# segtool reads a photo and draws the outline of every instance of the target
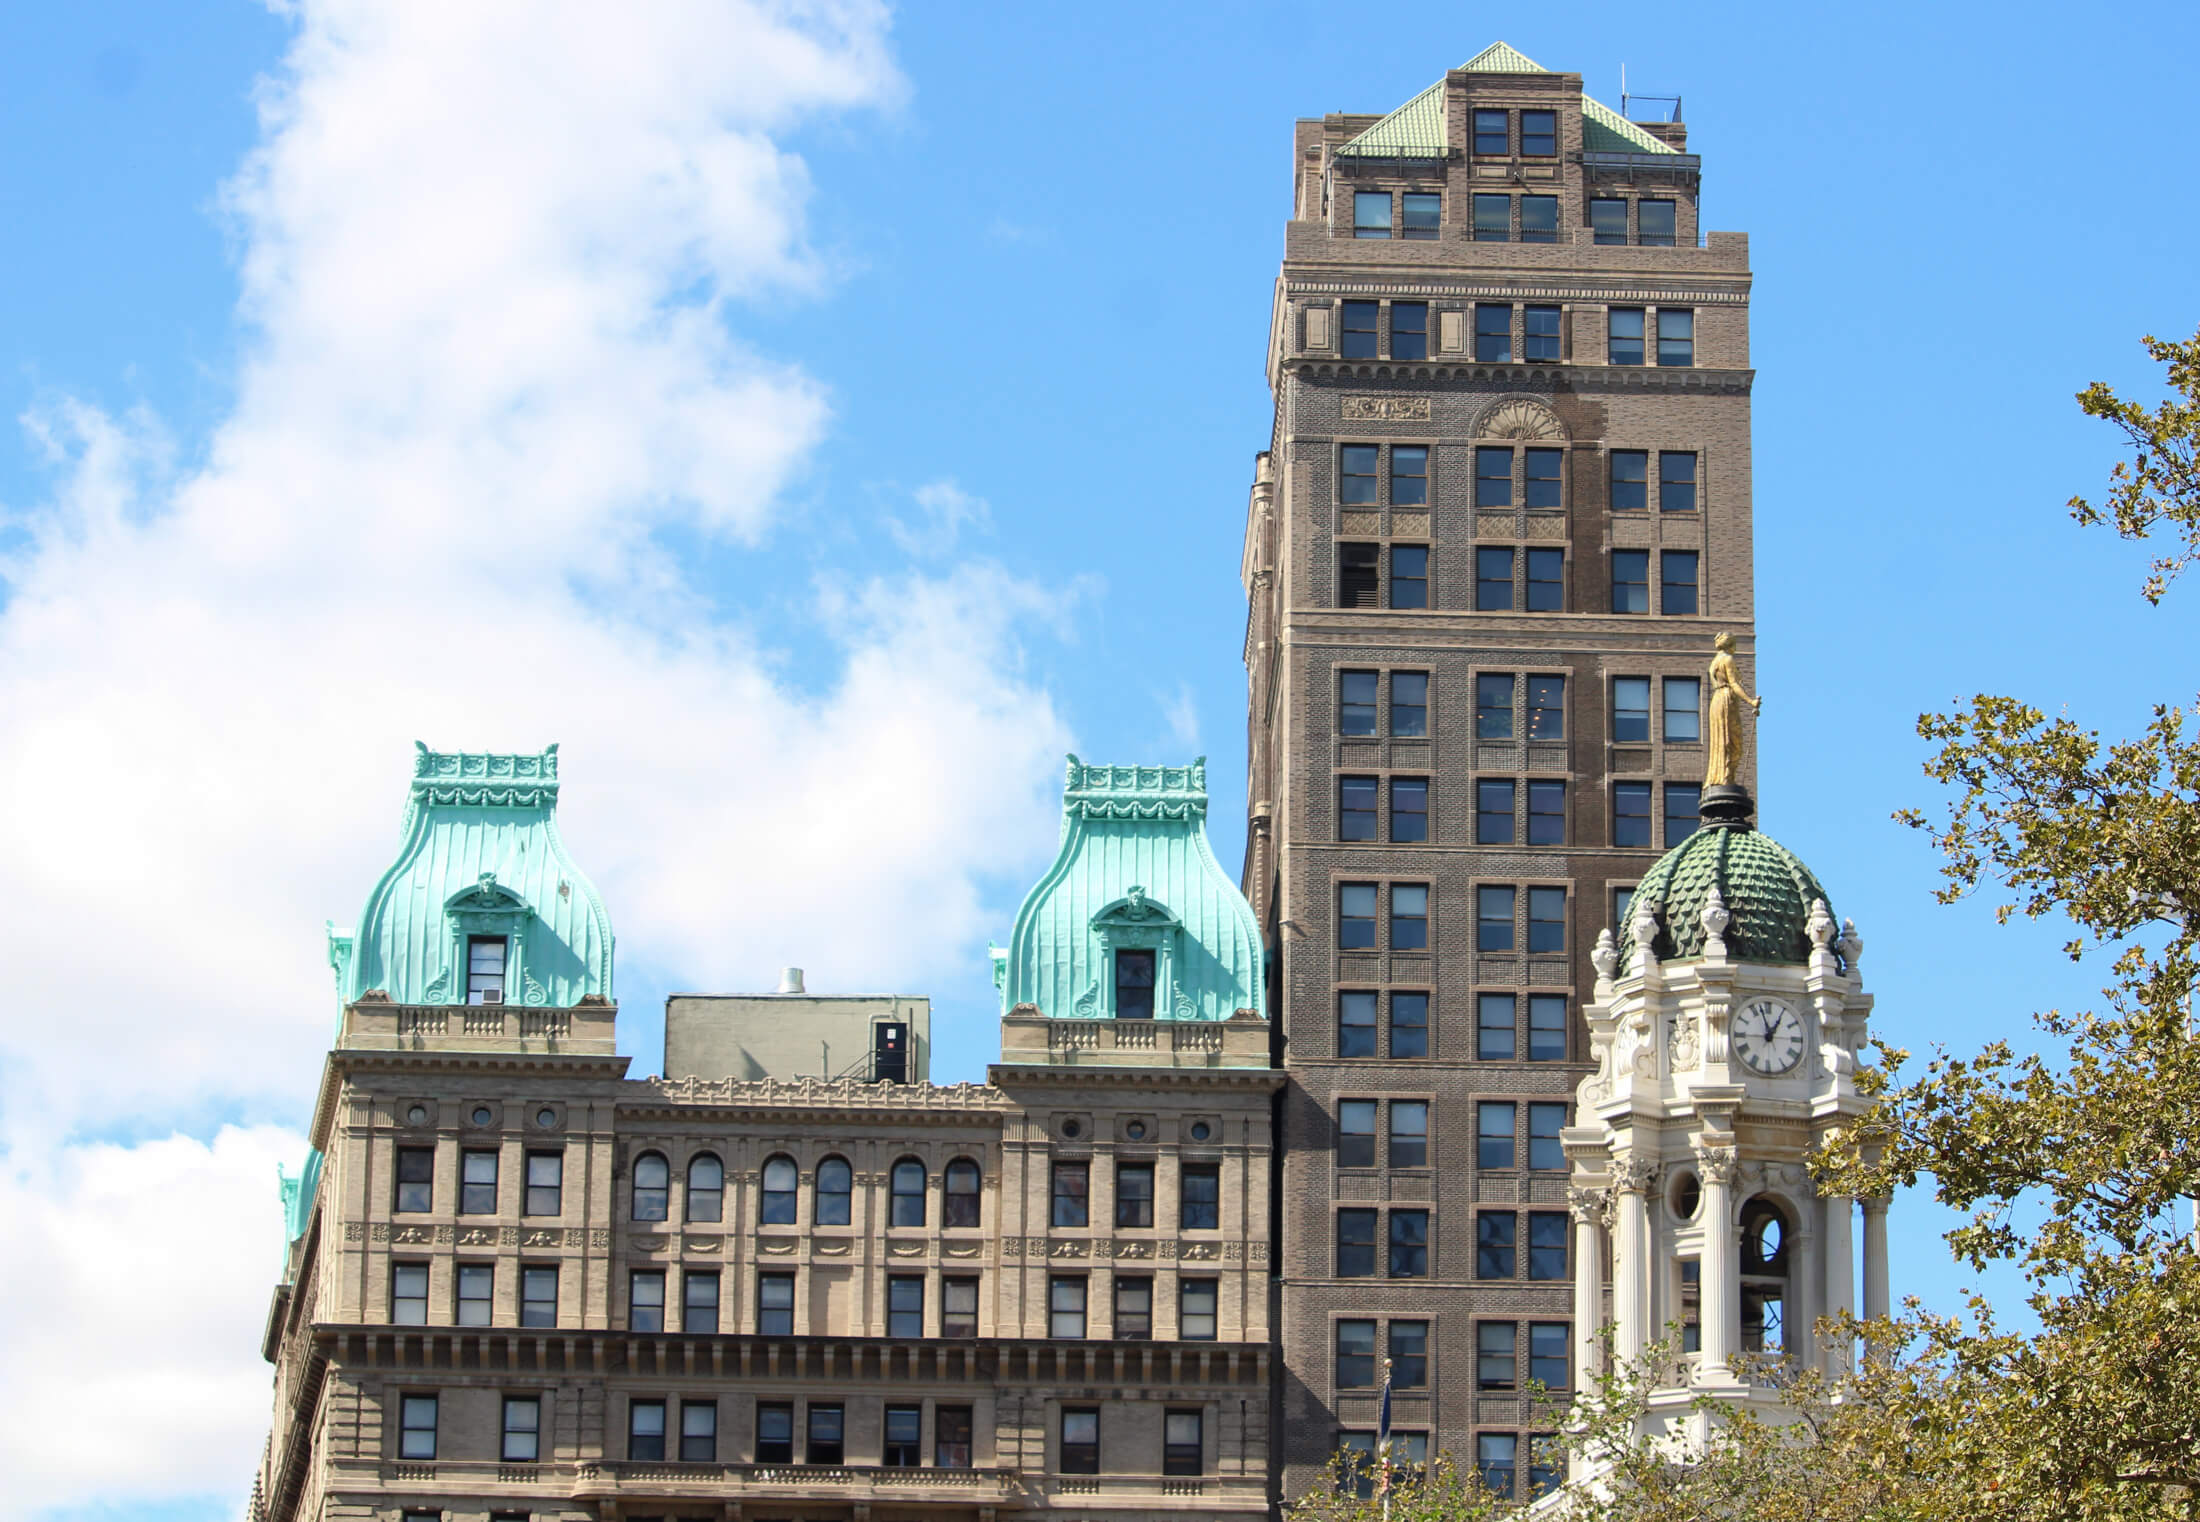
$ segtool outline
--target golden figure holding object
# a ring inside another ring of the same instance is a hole
[[[1753,716],[1761,710],[1762,698],[1751,696],[1742,685],[1733,656],[1734,639],[1731,633],[1723,632],[1715,636],[1715,653],[1707,673],[1710,687],[1705,788],[1735,784],[1744,754],[1743,729],[1738,704],[1748,702]]]

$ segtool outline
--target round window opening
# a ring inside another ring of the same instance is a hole
[[[487,1126],[492,1123],[493,1115],[488,1106],[477,1106],[472,1114],[473,1124],[477,1126]]]
[[[1691,1172],[1680,1175],[1671,1197],[1671,1206],[1676,1216],[1683,1221],[1694,1220],[1701,1203],[1702,1191],[1699,1179]]]
[[[557,1119],[556,1113],[552,1108],[544,1107],[538,1111],[535,1118],[538,1126],[546,1129],[555,1126]]]
[[[1190,1135],[1193,1141],[1207,1141],[1211,1134],[1211,1129],[1207,1122],[1194,1122],[1190,1129]]]
[[[410,1124],[417,1125],[424,1124],[428,1118],[428,1113],[424,1106],[415,1104],[407,1112],[407,1119]]]
[[[1146,1134],[1146,1125],[1141,1121],[1131,1121],[1126,1127],[1126,1135],[1133,1140],[1142,1140]]]
[[[1062,1122],[1061,1131],[1064,1136],[1070,1138],[1075,1138],[1081,1134],[1082,1128],[1081,1123],[1073,1118]]]

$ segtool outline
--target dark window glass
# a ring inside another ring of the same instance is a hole
[[[1391,235],[1392,199],[1388,191],[1361,191],[1354,194],[1354,237],[1360,238],[1388,239]]]
[[[399,1325],[424,1325],[428,1323],[429,1268],[423,1264],[397,1264],[392,1266],[392,1323]]]
[[[1514,738],[1514,709],[1515,679],[1512,673],[1485,673],[1476,677],[1476,738],[1484,740],[1508,740]]]
[[[1419,1209],[1405,1210],[1393,1209],[1389,1214],[1388,1276],[1395,1278],[1423,1278],[1428,1276],[1428,1211]]]
[[[814,1208],[814,1223],[820,1225],[848,1225],[852,1223],[852,1167],[845,1159],[835,1156],[822,1160],[817,1168]]]
[[[1338,995],[1339,1019],[1338,1056],[1346,1058],[1373,1057],[1377,1055],[1376,1016],[1377,995],[1371,991],[1344,991]]]
[[[1561,675],[1532,675],[1527,678],[1527,738],[1539,741],[1558,741],[1565,739],[1565,678]]]
[[[1513,310],[1510,305],[1478,304],[1475,309],[1475,360],[1487,363],[1507,363],[1513,360],[1513,342],[1512,338]],[[1509,449],[1508,451],[1507,475],[1509,480]]]
[[[1617,782],[1613,788],[1614,803],[1613,844],[1617,847],[1649,847],[1652,843],[1651,818],[1651,784],[1647,782]]]
[[[633,1460],[661,1461],[665,1459],[666,1407],[662,1400],[632,1400],[629,1405],[628,1459]]]
[[[890,1199],[889,1225],[895,1227],[923,1227],[926,1223],[926,1172],[923,1162],[913,1158],[905,1158],[895,1163],[889,1175]]]
[[[1377,839],[1378,778],[1362,776],[1347,776],[1339,778],[1339,839],[1345,841],[1371,841]]]
[[[1398,545],[1391,548],[1391,579],[1389,604],[1392,609],[1423,609],[1429,606],[1427,569],[1428,551],[1425,546]]]
[[[1339,705],[1339,733],[1348,736],[1374,736],[1377,731],[1378,672],[1370,671],[1348,671],[1340,672]]]
[[[1628,215],[1627,202],[1623,199],[1600,199],[1590,201],[1590,221],[1594,243],[1601,245],[1625,245],[1628,241]]]
[[[1345,444],[1340,447],[1340,503],[1349,506],[1379,505],[1380,446],[1364,444]]]
[[[916,1468],[921,1466],[922,1407],[915,1405],[890,1405],[885,1407],[882,1458],[883,1467],[898,1468]]]
[[[1548,448],[1529,448],[1524,451],[1525,459],[1524,487],[1526,505],[1532,509],[1554,509],[1563,506],[1562,451]]]
[[[1376,1384],[1375,1369],[1376,1330],[1374,1320],[1346,1319],[1335,1323],[1335,1383],[1339,1389],[1373,1388]]]
[[[758,1332],[763,1335],[792,1335],[794,1327],[793,1313],[795,1276],[790,1272],[763,1272],[758,1277]]]
[[[432,1460],[436,1457],[438,1414],[438,1396],[407,1396],[400,1398],[400,1457],[409,1460]]]
[[[1640,511],[1648,509],[1647,485],[1648,452],[1639,450],[1614,450],[1610,456],[1610,508],[1615,511]]]
[[[978,1298],[980,1281],[973,1277],[949,1277],[942,1280],[942,1302],[941,1335],[950,1338],[973,1337],[978,1336]]]
[[[1156,953],[1151,950],[1122,949],[1115,953],[1115,1015],[1123,1019],[1151,1019],[1154,1015]]]
[[[1504,1170],[1514,1168],[1516,1159],[1516,1107],[1514,1103],[1490,1101],[1477,1104],[1477,1168],[1488,1170]]]
[[[1419,1168],[1428,1166],[1429,1104],[1425,1101],[1393,1100],[1389,1105],[1388,1166],[1395,1168]]]
[[[790,1463],[793,1457],[793,1407],[786,1403],[759,1403],[756,1409],[756,1431],[755,1458],[758,1463]]]
[[[1564,995],[1538,994],[1529,996],[1529,1061],[1564,1061],[1567,1056],[1567,1007]]]
[[[1663,679],[1662,725],[1663,737],[1668,742],[1679,741],[1692,742],[1701,740],[1700,680],[1696,678],[1667,677]]]
[[[1477,1472],[1484,1487],[1495,1497],[1510,1499],[1515,1496],[1518,1440],[1516,1434],[1484,1432],[1477,1435]]]
[[[682,1274],[683,1292],[682,1331],[689,1333],[715,1334],[719,1329],[720,1276],[716,1271],[707,1272],[686,1270]]]
[[[1422,302],[1392,302],[1391,307],[1391,358],[1399,360],[1419,360],[1427,358],[1428,305]]]
[[[1375,1273],[1375,1241],[1377,1212],[1372,1209],[1352,1208],[1338,1210],[1336,1223],[1335,1270],[1337,1277],[1370,1277]]]
[[[1661,553],[1661,612],[1670,615],[1685,615],[1698,613],[1698,553],[1694,551],[1667,551]]]
[[[1697,490],[1697,457],[1695,453],[1666,451],[1659,455],[1661,511],[1694,511],[1698,507]]]
[[[1529,362],[1555,362],[1561,359],[1561,309],[1555,306],[1529,305],[1524,308],[1524,359]]]
[[[1561,1280],[1567,1278],[1568,1216],[1563,1212],[1530,1212],[1528,1218],[1529,1239],[1528,1276],[1531,1280]]]
[[[921,1338],[924,1334],[924,1278],[920,1275],[890,1275],[887,1286],[887,1336],[901,1338]]]
[[[1426,1466],[1428,1435],[1424,1432],[1394,1430],[1392,1434],[1392,1474],[1401,1482],[1424,1471]]]
[[[1476,110],[1473,114],[1474,154],[1506,156],[1510,152],[1509,113],[1503,110]]]
[[[540,1397],[506,1397],[502,1402],[502,1428],[500,1458],[503,1462],[534,1463],[540,1458]]]
[[[1371,884],[1343,884],[1339,891],[1339,949],[1367,949],[1376,946],[1376,887]]]
[[[1423,1321],[1392,1321],[1388,1333],[1388,1354],[1392,1367],[1392,1383],[1395,1388],[1408,1389],[1426,1388],[1428,1381],[1428,1324]]]
[[[1608,310],[1608,363],[1617,366],[1639,366],[1645,363],[1645,315],[1643,309],[1614,307]]]
[[[399,1147],[396,1153],[396,1189],[394,1210],[403,1213],[428,1212],[433,1209],[434,1148]]]
[[[1612,612],[1618,614],[1644,614],[1649,613],[1648,550],[1613,550],[1612,555]]]
[[[1341,357],[1348,359],[1373,359],[1379,357],[1378,338],[1380,303],[1375,301],[1349,301],[1342,302],[1341,341]]]
[[[1525,195],[1520,200],[1521,241],[1528,243],[1554,243],[1558,241],[1559,217],[1559,201],[1557,197],[1538,195]]]
[[[717,1459],[716,1440],[717,1410],[715,1403],[707,1401],[684,1401],[681,1407],[680,1461],[687,1463],[712,1463]]]
[[[1477,889],[1477,949],[1486,952],[1509,951],[1514,950],[1514,920],[1515,890],[1508,886],[1483,886]]]
[[[797,1219],[797,1196],[798,1174],[793,1159],[780,1155],[767,1159],[762,1169],[759,1202],[759,1224],[795,1224]]]
[[[1099,1412],[1097,1408],[1065,1408],[1060,1412],[1060,1440],[1059,1473],[1074,1475],[1099,1474]]]
[[[1698,828],[1702,788],[1694,784],[1666,784],[1664,789],[1665,817],[1665,843],[1668,849],[1688,838]]]
[[[1428,784],[1426,779],[1393,778],[1390,785],[1390,840],[1395,843],[1425,842],[1428,838]]]
[[[822,1404],[813,1402],[807,1406],[805,1462],[812,1465],[838,1465],[844,1462],[844,1412],[840,1403]]]
[[[1154,1223],[1154,1166],[1150,1163],[1119,1162],[1117,1166],[1115,1224],[1120,1227],[1151,1228]]]
[[[1657,362],[1660,367],[1685,367],[1693,365],[1693,311],[1662,309],[1657,314],[1658,351]]]
[[[1391,674],[1390,733],[1395,738],[1421,738],[1427,735],[1427,702],[1429,678],[1427,673],[1411,672],[1395,672]]]
[[[1510,779],[1485,779],[1476,780],[1476,844],[1513,844],[1515,837],[1515,783]]]
[[[508,950],[507,938],[499,936],[471,936],[468,945],[468,1006],[502,1003]]]
[[[1510,611],[1513,605],[1513,550],[1508,547],[1479,546],[1476,551],[1476,611]]]
[[[1513,474],[1514,450],[1509,447],[1482,446],[1476,449],[1476,506],[1483,508],[1510,507],[1513,503]]]
[[[1049,1295],[1050,1337],[1062,1339],[1082,1339],[1086,1333],[1086,1307],[1087,1281],[1082,1275],[1056,1275],[1049,1278]]]
[[[556,1216],[562,1213],[562,1152],[538,1152],[528,1154],[526,1161],[526,1181],[524,1213],[531,1216]]]
[[[1529,1498],[1536,1498],[1556,1490],[1565,1482],[1568,1462],[1555,1434],[1543,1433],[1530,1436],[1531,1454],[1529,1462]]]
[[[1114,1337],[1119,1340],[1149,1340],[1152,1336],[1152,1304],[1153,1282],[1150,1277],[1118,1275],[1114,1282]]]
[[[1338,1102],[1338,1137],[1336,1147],[1336,1165],[1341,1168],[1374,1167],[1376,1159],[1377,1100],[1345,1099]]]
[[[1480,1390],[1509,1390],[1515,1387],[1517,1334],[1515,1324],[1507,1322],[1481,1322],[1476,1325],[1477,1364],[1476,1383]]]
[[[629,1317],[629,1330],[641,1332],[662,1332],[665,1328],[665,1273],[661,1270],[630,1270]]]
[[[1531,845],[1557,845],[1565,843],[1565,807],[1566,785],[1563,781],[1531,781],[1527,784],[1527,843]]]
[[[1350,608],[1379,606],[1379,546],[1372,544],[1344,544],[1340,548],[1339,607]]]
[[[1643,743],[1649,741],[1650,683],[1648,678],[1620,677],[1612,681],[1612,739],[1618,743]]]
[[[956,1159],[949,1164],[945,1174],[945,1227],[978,1227],[981,1223],[981,1174],[978,1164],[968,1159]]]
[[[492,1322],[494,1267],[489,1264],[462,1264],[457,1267],[456,1301],[456,1324],[462,1326],[488,1326]]]
[[[1428,449],[1424,446],[1397,445],[1390,450],[1390,502],[1393,507],[1426,506],[1427,500]]]
[[[522,1289],[520,1323],[522,1327],[555,1327],[558,1322],[558,1270],[556,1266],[526,1266],[521,1271]]]
[[[493,1150],[466,1150],[462,1155],[460,1212],[470,1214],[494,1214],[498,1208],[498,1153]]]
[[[1390,945],[1392,950],[1422,950],[1428,946],[1428,887],[1420,884],[1394,884],[1390,890]]]
[[[1440,230],[1442,197],[1440,193],[1407,192],[1402,195],[1403,209],[1401,236],[1409,240],[1432,240],[1437,238]]]
[[[1428,995],[1420,992],[1393,992],[1390,996],[1390,1056],[1395,1059],[1419,1058],[1428,1056]]]
[[[1628,925],[1633,893],[1633,888],[1614,888],[1612,892],[1612,918],[1611,923],[1616,932]]]
[[[1531,954],[1563,952],[1566,948],[1566,890],[1562,887],[1539,887],[1527,889],[1528,949]]]
[[[1531,1323],[1530,1328],[1530,1352],[1529,1375],[1532,1380],[1548,1389],[1566,1389],[1570,1383],[1570,1326],[1566,1323]]]
[[[1168,1476],[1196,1476],[1204,1473],[1203,1414],[1197,1410],[1173,1410],[1165,1413],[1163,1475]]]
[[[670,1166],[662,1155],[652,1152],[636,1158],[633,1169],[632,1204],[632,1219],[651,1223],[668,1219]]]
[[[1557,135],[1556,112],[1548,110],[1523,110],[1520,117],[1521,135],[1521,152],[1523,156],[1554,157],[1557,153]]]
[[[1515,1253],[1516,1219],[1511,1213],[1485,1212],[1477,1216],[1477,1246],[1476,1277],[1482,1279],[1510,1279],[1515,1277]]]
[[[1560,1142],[1560,1133],[1567,1123],[1568,1107],[1563,1102],[1531,1103],[1528,1107],[1528,1168],[1537,1171],[1564,1171],[1567,1165]]]
[[[1085,1227],[1088,1222],[1089,1166],[1084,1161],[1053,1163],[1051,1177],[1051,1224],[1057,1227]]]
[[[1179,1337],[1183,1340],[1217,1340],[1218,1281],[1210,1278],[1180,1280]]]
[[[719,1222],[723,1217],[724,1168],[721,1160],[714,1155],[706,1153],[695,1156],[688,1165],[685,1205],[685,1219],[690,1222]]]
[[[969,1469],[973,1462],[972,1452],[973,1408],[968,1406],[934,1406],[935,1441],[935,1466],[944,1469]]]
[[[1646,199],[1638,202],[1637,211],[1639,243],[1644,246],[1675,246],[1677,230],[1677,205],[1674,201]]]

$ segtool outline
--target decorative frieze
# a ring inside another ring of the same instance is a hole
[[[1432,401],[1427,397],[1348,396],[1342,399],[1342,419],[1348,422],[1375,421],[1406,421],[1425,422],[1431,419]]]

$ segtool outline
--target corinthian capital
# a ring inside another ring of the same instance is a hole
[[[1570,1186],[1567,1193],[1568,1208],[1573,1220],[1578,1224],[1602,1224],[1607,1210],[1607,1190]]]
[[[1652,1186],[1658,1173],[1657,1165],[1647,1158],[1628,1156],[1614,1160],[1611,1170],[1614,1190],[1623,1193],[1647,1193]]]
[[[1707,1146],[1697,1149],[1696,1158],[1700,1177],[1705,1184],[1716,1184],[1723,1187],[1732,1187],[1737,1175],[1737,1150],[1731,1146]]]

